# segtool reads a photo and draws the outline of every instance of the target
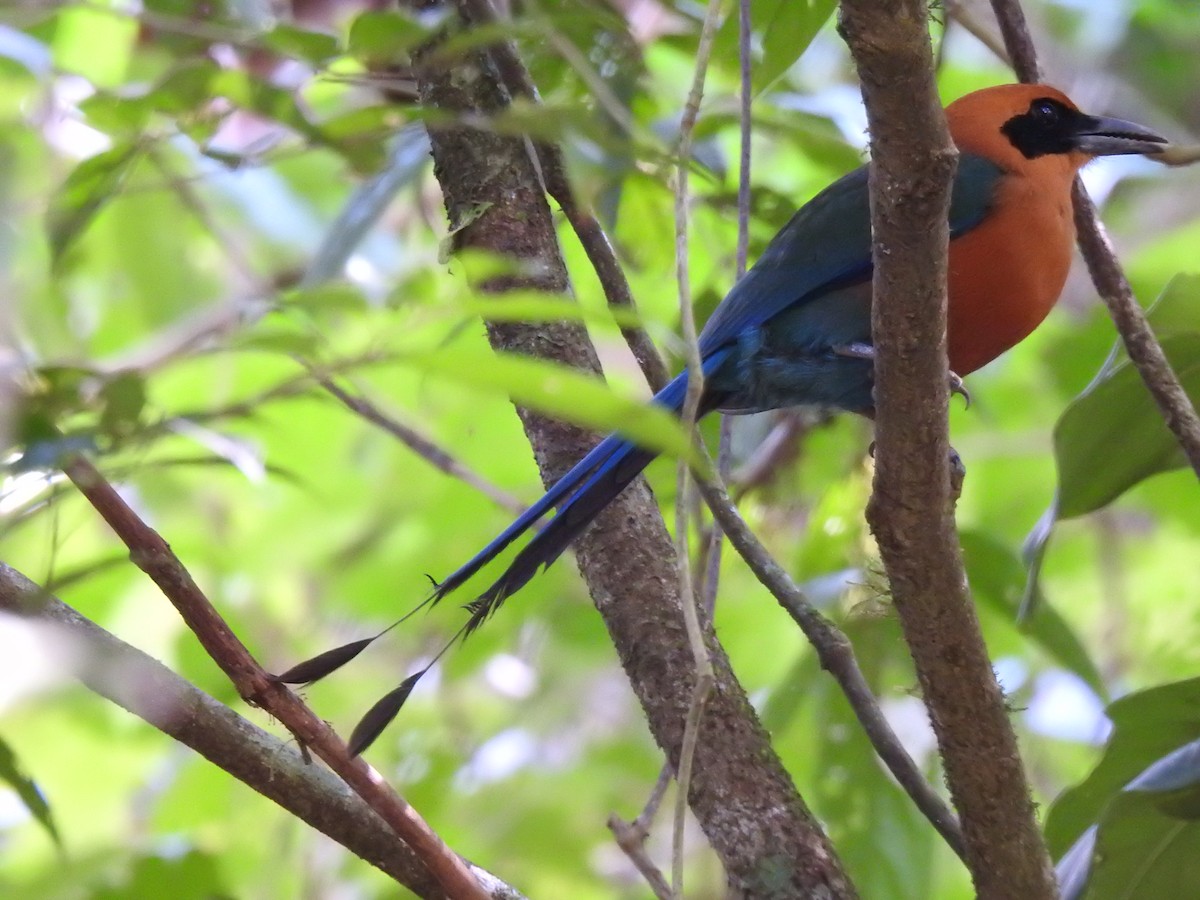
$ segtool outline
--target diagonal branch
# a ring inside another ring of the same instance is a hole
[[[1078,245],[1096,289],[1104,301],[1129,356],[1196,474],[1200,478],[1200,418],[1150,327],[1144,311],[1137,301],[1100,221],[1095,207],[1080,180],[1076,179],[1073,195]],[[1036,52],[1019,0],[991,0],[1016,75],[1022,82],[1036,82],[1041,77]]]
[[[131,560],[150,577],[179,612],[211,658],[222,668],[243,698],[280,720],[304,747],[311,749],[418,854],[449,896],[485,900],[487,896],[461,858],[454,854],[411,806],[400,797],[360,758],[350,758],[345,745],[330,728],[291,692],[262,669],[210,603],[162,537],[141,520],[106,479],[82,456],[73,456],[62,465],[64,472],[129,549]]]
[[[229,709],[142,652],[122,642],[8,566],[0,562],[0,610],[57,626],[84,661],[76,676],[87,688],[119,705],[176,740],[373,865],[421,897],[436,898],[445,895],[422,861],[405,843],[395,840],[384,821],[327,769],[307,763],[292,748]],[[484,871],[472,867],[494,900],[517,900],[521,895]]]
[[[447,450],[413,428],[388,415],[362,394],[353,394],[341,387],[330,376],[318,376],[318,383],[331,395],[352,412],[396,438],[437,469],[467,484],[503,508],[516,515],[523,513],[527,507],[521,500],[497,486],[469,467]]]
[[[821,666],[836,680],[872,746],[904,791],[960,857],[966,857],[962,832],[957,818],[925,778],[887,721],[858,663],[849,638],[811,604],[780,564],[773,558],[738,512],[724,487],[718,483],[701,484],[705,501],[731,543],[755,575],[793,619],[813,646]]]

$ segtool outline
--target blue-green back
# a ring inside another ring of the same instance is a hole
[[[868,279],[871,274],[871,236],[867,166],[863,166],[834,182],[802,207],[771,241],[758,261],[731,290],[710,318],[700,336],[700,350],[704,357],[737,340],[746,328],[756,328],[793,305],[806,302],[836,288]],[[961,155],[953,187],[949,219],[952,240],[973,228],[986,217],[1003,172],[995,163],[973,154]]]

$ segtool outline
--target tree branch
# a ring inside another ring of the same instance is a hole
[[[688,802],[724,866],[731,891],[742,896],[852,896],[853,892],[832,848],[793,787],[709,628],[708,643],[717,678],[701,726]],[[657,508],[640,478],[599,517],[591,529],[576,543],[577,559],[655,739],[676,766],[696,676],[685,632],[670,543]],[[430,129],[436,175],[441,184],[457,246],[480,248],[525,261],[527,275],[494,278],[477,285],[485,294],[530,287],[566,294],[570,288],[538,170],[524,140],[448,125]],[[415,55],[423,103],[451,113],[494,114],[508,101],[486,54],[473,53],[448,71],[444,54],[428,46]],[[517,323],[489,323],[488,335],[495,348],[542,357],[596,372],[600,365],[582,327],[569,322],[538,327]],[[518,409],[547,485],[584,454],[594,440],[576,428]]]
[[[610,306],[636,310],[636,303],[624,271],[602,226],[592,211],[578,201],[568,179],[562,152],[557,144],[544,141],[532,141],[545,190],[559,205],[571,225],[593,268]],[[510,98],[521,97],[537,103],[538,95],[528,70],[511,40],[490,44],[487,51]],[[658,351],[644,329],[622,326],[621,331],[652,390],[659,391],[670,379],[670,375]],[[499,18],[490,0],[455,0],[462,21],[473,27],[494,24]]]
[[[1094,285],[1105,303],[1130,358],[1197,476],[1200,477],[1200,418],[1151,329],[1142,308],[1138,303],[1100,221],[1095,207],[1078,177],[1072,189],[1078,244]],[[1041,78],[1036,52],[1019,0],[991,0],[1016,75],[1023,82],[1036,82]]]
[[[891,584],[892,595],[938,740],[952,797],[960,813],[968,862],[977,893],[983,898],[1052,898],[1055,894],[1054,874],[1037,825],[1015,738],[968,593],[954,518],[948,461],[948,390],[945,333],[949,190],[957,159],[935,89],[925,0],[882,3],[871,0],[843,0],[840,27],[858,66],[872,139],[871,199],[874,242],[873,320],[877,449],[874,491],[866,513]]]
[[[521,514],[528,507],[524,503],[477,473],[448,451],[415,429],[388,415],[362,394],[353,394],[342,388],[330,376],[318,375],[316,379],[318,384],[353,413],[394,437],[427,462],[444,473],[460,480],[515,515]]]
[[[345,745],[324,722],[283,685],[276,682],[258,664],[205,597],[163,538],[139,518],[101,474],[84,458],[76,455],[64,462],[63,471],[130,550],[131,560],[157,584],[211,657],[229,677],[243,698],[277,718],[304,747],[310,748],[418,854],[449,896],[481,900],[488,897],[460,857],[453,853],[411,806],[396,794],[362,759],[349,757]]]
[[[292,748],[229,709],[142,652],[122,642],[8,566],[0,562],[0,610],[57,626],[73,644],[82,663],[76,677],[88,688],[130,712],[198,754],[424,898],[440,898],[446,896],[419,856],[404,843],[395,839],[385,822],[328,770],[305,762]],[[514,900],[521,895],[481,869],[471,868],[485,884],[492,900]]]

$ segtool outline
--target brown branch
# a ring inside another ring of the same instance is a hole
[[[980,22],[968,4],[962,0],[944,0],[944,7],[948,18],[959,25],[989,50],[1002,62],[1006,65],[1011,65],[1007,51],[1003,43],[1002,38],[993,33],[984,23]]]
[[[610,306],[636,310],[636,303],[624,271],[602,226],[591,210],[579,203],[567,177],[562,151],[555,143],[533,141],[544,189],[559,205],[576,234],[593,268]],[[537,103],[537,92],[527,68],[510,40],[489,45],[487,52],[494,63],[509,97],[520,97]],[[644,329],[621,326],[622,334],[652,389],[658,392],[670,379],[670,375],[660,355]],[[498,20],[492,0],[457,0],[456,4],[463,21],[473,26],[493,24]]]
[[[1200,418],[1151,329],[1099,220],[1096,209],[1080,180],[1076,179],[1073,189],[1074,210],[1078,244],[1094,285],[1104,301],[1130,358],[1196,474],[1200,478]],[[1017,75],[1021,81],[1034,82],[1040,78],[1036,51],[1018,0],[992,0],[992,4]]]
[[[954,519],[948,443],[948,387],[945,333],[949,190],[957,159],[935,88],[925,0],[881,3],[876,0],[842,0],[840,27],[860,73],[872,144],[871,195],[874,258],[872,330],[875,347],[876,463],[874,489],[867,513],[890,582],[893,599],[938,741],[952,798],[960,814],[968,865],[979,897],[1031,900],[1056,896],[1053,871],[1038,828],[1015,737],[968,592]]]
[[[662,873],[646,853],[645,843],[650,833],[640,817],[632,823],[625,822],[615,815],[611,815],[608,821],[608,825],[618,846],[638,870],[658,900],[672,900],[677,896],[672,890]],[[666,785],[671,780],[664,769],[657,783]]]
[[[1028,83],[1040,82],[1041,73],[1035,48],[1022,7],[1017,0],[992,0],[992,5],[1001,33],[1008,60],[1021,81]]]
[[[1126,351],[1159,408],[1168,427],[1182,448],[1196,474],[1200,478],[1200,420],[1191,401],[1166,357],[1148,322],[1144,311],[1139,304],[1100,222],[1094,205],[1078,178],[1073,187],[1073,195],[1078,243],[1093,282],[1104,301],[1123,341]]]
[[[422,860],[450,897],[483,900],[488,896],[463,862],[403,799],[398,796],[362,759],[349,757],[345,745],[324,722],[284,686],[274,681],[258,664],[213,607],[163,538],[139,518],[88,460],[75,455],[62,466],[65,473],[129,549],[131,560],[153,580],[177,609],[209,655],[228,676],[244,699],[276,717],[304,747],[309,748],[349,785]]]
[[[832,848],[794,788],[729,666],[729,661],[709,630],[709,648],[717,679],[701,725],[688,803],[724,866],[731,891],[740,895],[849,897],[854,893]],[[685,633],[671,545],[657,507],[640,478],[598,517],[593,527],[575,544],[577,559],[655,739],[676,767],[696,676]],[[430,129],[434,160],[457,247],[478,248],[522,260],[524,274],[492,278],[477,286],[484,293],[498,294],[511,289],[532,288],[566,294],[570,287],[537,167],[522,139],[449,125]],[[457,117],[464,112],[493,115],[507,104],[507,93],[497,84],[485,59],[472,55],[451,72],[436,48],[424,48],[416,56],[422,102]],[[489,339],[496,349],[544,357],[596,373],[599,360],[578,323],[562,322],[541,326],[494,322],[487,325]],[[551,484],[588,450],[595,439],[580,430],[518,408],[546,483]]]
[[[421,897],[443,897],[443,891],[419,857],[404,843],[395,839],[381,818],[327,769],[306,763],[295,750],[218,702],[137,649],[122,642],[8,566],[0,562],[0,609],[57,627],[71,643],[80,664],[76,676],[82,684],[155,727],[346,848]],[[488,874],[472,867],[488,886],[489,895],[496,900],[521,896]]]

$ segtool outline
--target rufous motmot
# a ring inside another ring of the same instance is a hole
[[[1020,342],[1041,323],[1061,294],[1071,262],[1074,242],[1071,185],[1078,171],[1096,156],[1159,153],[1167,141],[1143,126],[1117,119],[1085,115],[1057,88],[1035,84],[998,86],[969,93],[945,108],[949,129],[960,154],[950,203],[947,332],[949,371],[953,384]],[[749,413],[812,403],[870,415],[873,407],[871,312],[872,246],[866,165],[835,181],[803,206],[772,240],[754,266],[731,288],[698,337],[705,382],[699,412]],[[436,587],[425,603],[437,602],[453,592],[540,520],[557,510],[482,594],[468,605],[470,619],[458,635],[468,635],[543,567],[551,564],[656,455],[614,434],[605,438],[506,529]],[[396,713],[428,665],[379,702],[351,737],[352,752],[363,751]],[[278,677],[291,683],[313,681],[354,657],[373,637],[323,654]],[[684,371],[659,392],[652,402],[676,412],[682,408],[688,380]]]

